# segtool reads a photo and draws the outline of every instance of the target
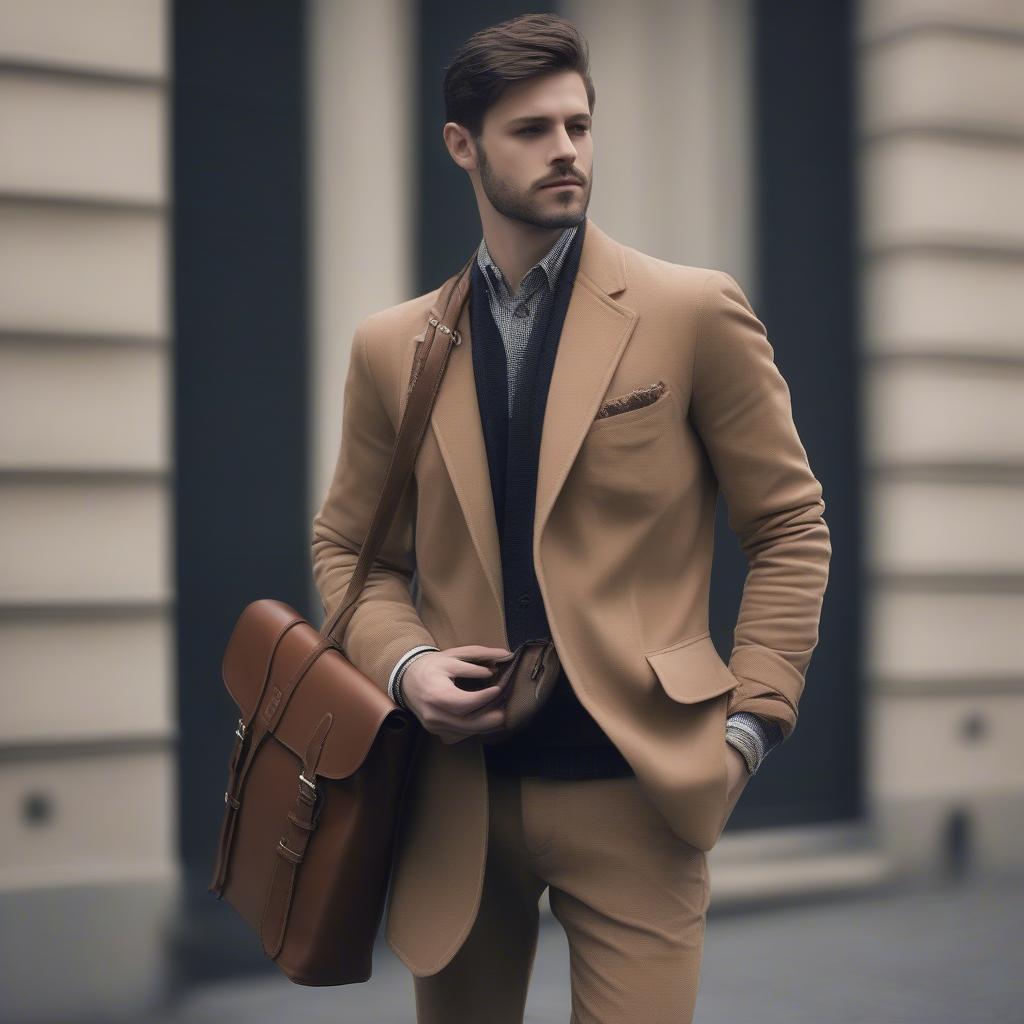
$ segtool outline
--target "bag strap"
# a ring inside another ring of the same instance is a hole
[[[213,880],[207,888],[221,899],[239,810],[241,787],[262,740],[272,731],[306,672],[330,646],[343,650],[333,634],[339,624],[348,625],[371,566],[393,522],[402,493],[409,482],[453,345],[462,343],[456,325],[468,299],[471,278],[467,275],[476,257],[475,252],[462,269],[440,288],[438,303],[429,310],[428,328],[413,366],[407,401],[386,475],[352,578],[340,606],[320,630],[320,639],[283,688],[284,694],[273,721],[252,733],[241,723],[230,759],[228,788],[224,796],[227,807],[221,829]],[[290,862],[290,871],[279,862],[275,865],[268,915],[260,925],[265,949],[279,951],[290,905],[290,886],[315,822],[315,805],[307,802],[300,782],[300,805],[291,820],[301,831],[291,833],[293,842],[278,846],[278,853]],[[305,785],[315,788],[316,766],[330,722],[322,720],[314,737],[316,760],[307,752]],[[443,303],[440,299],[447,285],[449,291]],[[263,686],[269,681],[270,661]]]
[[[423,354],[414,363],[409,394],[384,482],[352,577],[339,607],[321,629],[322,645],[341,647],[333,635],[340,624],[346,630],[375,558],[391,527],[404,491],[413,473],[415,463],[453,347],[462,342],[456,327],[469,296],[471,279],[470,270],[476,256],[475,252],[461,269],[441,287],[436,305],[429,310],[427,333],[419,347]],[[440,301],[447,286],[447,297]]]

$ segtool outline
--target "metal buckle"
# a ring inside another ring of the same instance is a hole
[[[300,782],[300,789],[302,783],[308,786],[312,792],[311,799],[315,801],[316,797],[316,788],[315,781],[312,781],[306,778],[303,772],[300,772],[299,778]]]
[[[238,718],[238,724],[235,731],[236,737],[237,735],[240,740],[244,740],[245,736],[246,729],[245,724],[242,718]]]
[[[428,322],[431,326],[435,326],[437,330],[451,335],[456,346],[461,343],[461,337],[459,331],[448,327],[435,317],[429,317]]]

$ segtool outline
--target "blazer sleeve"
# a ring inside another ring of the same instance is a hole
[[[793,420],[789,388],[773,360],[774,350],[742,289],[730,274],[713,270],[704,285],[694,350],[691,419],[700,434],[726,502],[730,528],[736,533],[748,565],[729,666],[738,683],[729,696],[728,715],[745,710],[777,722],[787,740],[795,727],[809,660],[818,640],[819,621],[831,555],[830,533],[825,520],[821,485],[812,472]]]
[[[396,431],[382,402],[371,364],[365,320],[355,331],[345,385],[341,441],[335,468],[325,497],[312,523],[312,572],[327,617],[340,605],[351,579],[379,497],[393,451]],[[420,618],[412,598],[411,587],[415,567],[414,542],[415,480],[410,481],[404,492],[391,528],[375,559],[344,635],[337,637],[350,661],[386,692],[390,674],[400,658],[413,647],[437,644]]]

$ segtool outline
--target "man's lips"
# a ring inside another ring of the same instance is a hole
[[[549,184],[541,187],[548,188],[569,187],[571,186],[582,187],[582,183],[574,179],[568,179],[566,180]]]

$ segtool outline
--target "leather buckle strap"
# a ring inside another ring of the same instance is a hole
[[[315,781],[308,780],[302,771],[299,775],[300,786],[299,787],[299,799],[304,800],[309,803],[315,803],[317,791]],[[310,790],[308,799],[303,790],[303,784]]]
[[[306,778],[304,772],[299,772],[299,783],[298,802],[295,809],[290,810],[287,815],[288,821],[302,831],[298,833],[292,833],[294,844],[297,848],[288,845],[289,835],[282,836],[279,840],[277,852],[295,865],[302,864],[310,836],[317,828],[320,807],[316,803],[317,792],[315,783]]]
[[[304,851],[301,852],[290,849],[285,842],[285,837],[280,838],[277,848],[277,852],[293,864],[298,865],[302,862],[304,855]]]
[[[293,810],[288,812],[288,820],[298,827],[308,832],[314,832],[318,823],[318,814],[315,814],[310,820],[305,820],[296,815],[295,811]]]
[[[318,822],[323,803],[317,800],[316,768],[333,721],[333,715],[329,711],[321,718],[307,746],[299,776],[297,804],[287,814],[288,825],[285,834],[281,836],[275,850],[280,859],[275,866],[259,931],[265,953],[272,958],[276,957],[282,948],[295,890],[298,866],[302,864]]]
[[[229,760],[227,786],[224,792],[224,802],[227,806],[220,830],[213,876],[208,888],[218,899],[222,897],[238,812],[241,806],[239,797],[244,776],[243,765],[243,754],[248,746],[251,754],[251,742],[247,743],[250,737],[243,719],[239,717],[234,734],[235,738]]]

